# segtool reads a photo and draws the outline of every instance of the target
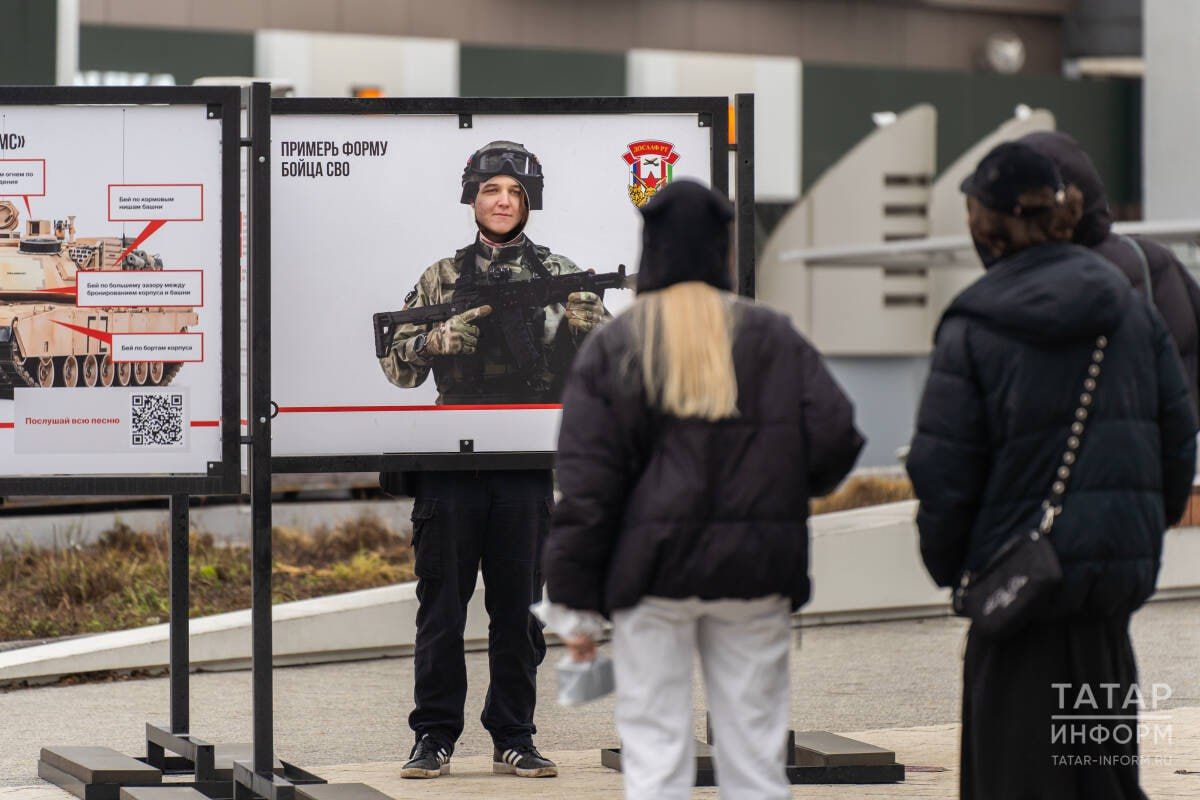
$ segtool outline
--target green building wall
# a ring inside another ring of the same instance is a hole
[[[626,54],[618,53],[482,46],[465,44],[460,47],[460,97],[482,97],[623,96],[626,92]]]
[[[53,85],[56,77],[57,4],[46,0],[0,0],[0,28],[3,32],[3,40],[0,44],[0,85]]]
[[[171,74],[178,85],[189,85],[197,78],[207,76],[253,76],[254,68],[254,34],[185,30],[84,25],[80,29],[79,70],[115,71],[135,73]]]
[[[920,102],[932,103],[938,110],[937,166],[940,171],[1014,113],[1017,104],[1049,109],[1055,115],[1058,129],[1074,136],[1091,156],[1101,174],[1117,212],[1141,203],[1141,82],[1133,79],[1073,80],[1050,76],[1002,76],[987,74],[816,65],[804,63],[801,105],[803,191],[807,190],[823,172],[874,129],[872,114],[879,111],[900,112]]]

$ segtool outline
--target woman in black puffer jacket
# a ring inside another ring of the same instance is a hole
[[[1065,502],[1050,536],[1064,575],[1046,611],[1015,637],[997,641],[969,632],[964,669],[961,798],[1142,799],[1138,786],[1136,724],[1128,719],[1094,719],[1138,714],[1126,701],[1138,679],[1128,629],[1130,615],[1154,592],[1165,528],[1182,516],[1193,481],[1196,421],[1176,350],[1159,315],[1110,262],[1069,241],[1083,202],[1077,188],[1064,185],[1054,162],[1025,145],[1008,143],[993,150],[965,183],[971,231],[988,272],[951,302],[939,326],[933,360],[907,465],[921,505],[918,513],[922,558],[939,586],[954,586],[965,571],[978,570],[1013,535],[1037,526],[1064,453],[1097,336],[1109,339],[1077,458],[1070,456]],[[1063,718],[1089,714],[1087,722]]]
[[[864,442],[853,426],[853,407],[831,377],[818,354],[783,315],[731,295],[728,200],[695,182],[672,182],[644,207],[644,242],[634,307],[590,336],[572,366],[565,393],[556,473],[563,496],[555,512],[544,560],[549,602],[575,610],[613,616],[617,688],[617,727],[622,739],[626,798],[690,798],[693,779],[691,673],[697,651],[705,672],[722,797],[760,800],[791,797],[783,766],[788,713],[789,612],[808,600],[808,498],[831,491],[851,469]],[[561,630],[580,659],[590,655],[595,643]]]

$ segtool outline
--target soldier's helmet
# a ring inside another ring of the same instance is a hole
[[[475,200],[481,184],[498,175],[510,175],[521,184],[527,198],[530,210],[542,209],[543,173],[539,160],[520,143],[500,140],[488,143],[472,154],[463,172],[461,204],[469,204]]]

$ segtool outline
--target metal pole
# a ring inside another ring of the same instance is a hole
[[[186,734],[189,730],[189,607],[190,603],[189,564],[189,541],[190,527],[188,494],[170,496],[170,569],[169,573],[170,611],[169,633],[170,641],[170,732],[176,734]]]
[[[754,135],[754,94],[736,94],[735,98],[736,152],[735,184],[736,190],[736,237],[737,245],[738,293],[743,296],[753,298],[756,290],[755,283],[756,250]]]
[[[252,142],[248,176],[249,252],[249,275],[248,293],[250,346],[248,356],[249,429],[251,442],[250,485],[252,532],[252,638],[254,769],[258,775],[271,775],[273,762],[273,657],[271,601],[272,569],[270,351],[270,85],[259,82],[252,85],[249,106],[249,131]]]

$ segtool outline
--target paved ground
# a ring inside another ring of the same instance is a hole
[[[949,797],[954,796],[963,622],[947,618],[915,622],[895,622],[805,629],[792,663],[792,717],[795,728],[863,732],[859,738],[895,749],[909,765],[946,768],[947,772],[913,772],[904,787],[843,790],[796,789],[798,797]],[[400,787],[396,764],[407,752],[411,739],[404,720],[411,703],[412,660],[393,659],[277,670],[276,675],[276,749],[280,756],[336,780],[364,780],[397,797],[495,797],[504,779],[488,777],[490,745],[476,720],[486,685],[486,657],[473,653],[469,658],[468,726],[454,761],[455,780],[424,783],[416,795],[410,782]],[[155,680],[32,689],[0,694],[0,800],[68,797],[56,790],[33,789],[38,748],[45,744],[104,744],[135,755],[142,750],[142,723],[165,719],[167,681]],[[1177,769],[1200,771],[1200,600],[1152,604],[1136,616],[1133,629],[1144,683],[1167,683],[1175,692],[1165,706],[1175,712],[1172,764],[1150,765],[1144,770],[1151,798],[1200,797],[1200,775],[1175,775]],[[619,778],[598,768],[598,748],[616,743],[609,701],[570,711],[555,705],[550,668],[562,653],[554,648],[547,659],[538,717],[541,749],[559,755],[565,776],[557,781],[511,783],[514,797],[612,797],[619,793]],[[245,741],[250,731],[249,672],[193,675],[193,731],[211,741]],[[702,698],[697,691],[697,735],[703,723]]]

